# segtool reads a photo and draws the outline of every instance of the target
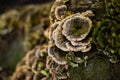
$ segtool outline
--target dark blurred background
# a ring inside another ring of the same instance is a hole
[[[39,4],[49,2],[53,0],[0,0],[0,13],[4,12],[6,9],[9,9],[14,7],[17,6],[25,5],[30,4]]]
[[[14,71],[16,66],[19,62],[25,55],[28,51],[32,49],[37,45],[41,45],[47,41],[49,39],[45,37],[44,32],[47,28],[49,25],[49,11],[52,4],[52,2],[50,2],[55,0],[0,0],[0,80],[9,80],[9,78],[12,74]]]

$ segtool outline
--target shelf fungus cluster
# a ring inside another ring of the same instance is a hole
[[[84,12],[80,13],[76,13],[65,16],[67,17],[62,17],[67,10],[65,5],[59,5],[61,6],[57,6],[56,9],[54,8],[55,6],[52,7],[52,11],[51,12],[54,12],[55,17],[55,19],[56,17],[55,22],[54,21],[51,25],[50,36],[51,44],[48,49],[48,53],[50,57],[51,56],[58,64],[66,64],[66,62],[63,57],[60,57],[60,56],[65,54],[71,51],[76,52],[82,52],[84,53],[90,51],[91,47],[92,38],[88,37],[88,33],[89,34],[92,27],[92,20],[88,17],[94,16],[93,12],[90,10],[88,10]],[[54,19],[52,16],[52,20]],[[54,13],[50,13],[52,14]],[[57,48],[59,49],[56,49]],[[59,51],[60,50],[62,51]]]
[[[12,77],[12,80],[48,80],[47,77],[48,79],[49,75],[48,71],[45,66],[46,66],[45,61],[46,63],[46,57],[47,55],[46,50],[47,52],[46,45],[40,47],[38,46],[34,49],[28,52],[27,54],[17,66],[15,71]]]
[[[92,22],[88,17],[90,13],[90,17],[92,13],[91,11],[87,11],[85,12],[87,16],[83,15],[82,16],[83,12],[82,14],[77,13],[67,17],[61,21],[60,22],[56,22],[51,26],[53,30],[51,30],[50,36],[51,38],[54,42],[56,46],[60,49],[64,51],[77,51],[86,52],[90,50],[91,48],[91,40],[89,39],[86,40],[85,38],[86,38],[90,31],[92,27]]]
[[[105,53],[101,56],[106,56],[106,55],[111,58],[107,61],[109,61],[113,63],[119,62],[119,58],[120,52],[119,47],[120,49],[119,42],[120,42],[119,37],[119,30],[120,25],[119,24],[119,20],[116,16],[116,14],[119,18],[119,2],[115,0],[90,0],[56,0],[53,5],[51,9],[50,16],[50,21],[51,21],[49,37],[50,39],[50,43],[48,46],[48,56],[49,56],[47,64],[49,65],[48,68],[53,76],[59,76],[59,68],[61,71],[61,68],[57,66],[64,66],[64,70],[66,65],[67,65],[69,69],[71,65],[72,68],[79,67],[80,67],[80,65],[84,63],[85,67],[87,66],[87,60],[91,60],[90,59],[92,55],[97,56],[102,54],[97,54],[100,53]],[[87,53],[92,53],[90,54],[85,54]],[[69,54],[72,53],[73,55]],[[112,13],[113,11],[114,13],[114,14]],[[113,21],[111,20],[112,18],[113,20]],[[95,58],[93,57],[92,57],[93,59]],[[67,77],[69,76],[68,74]],[[50,58],[50,62],[49,60]]]

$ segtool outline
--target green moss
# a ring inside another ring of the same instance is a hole
[[[117,36],[120,35],[119,29],[120,31],[120,25],[119,27],[120,24],[112,20],[105,19],[107,20],[103,20],[100,22],[98,22],[96,29],[94,31],[93,35],[93,39],[95,43],[98,47],[98,49],[104,50],[103,51],[107,49],[107,51],[111,54],[118,54],[120,46],[120,37]]]
[[[120,0],[111,0],[112,2],[113,7],[114,7],[116,12],[120,13]]]
[[[74,55],[74,52],[68,52],[70,53],[66,54],[65,58],[67,62],[67,64],[74,68],[79,66],[77,65],[80,64],[84,62],[84,59],[81,58]]]
[[[106,4],[105,2],[106,6],[106,8],[107,16],[108,16],[112,19],[117,20],[115,21],[120,21],[119,19],[120,17],[120,1],[118,0],[106,0]]]

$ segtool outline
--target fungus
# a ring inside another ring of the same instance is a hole
[[[21,79],[30,80],[32,79],[33,74],[30,70],[29,72],[30,69],[26,66],[21,66],[21,67],[17,69],[12,78],[12,80],[23,80]]]
[[[35,61],[40,57],[36,56],[39,54],[36,55],[36,50],[38,52],[37,48],[39,47],[36,47],[36,49],[29,51],[26,56],[26,65],[31,66],[32,66],[34,61]]]
[[[68,66],[66,65],[61,65],[56,63],[53,59],[53,57],[52,59],[49,55],[47,58],[46,66],[49,70],[50,74],[51,73],[53,80],[59,80],[63,79],[61,80],[67,79],[67,74],[65,72],[66,69],[68,69]]]
[[[80,41],[84,39],[88,34],[89,33],[92,26],[92,21],[88,18],[78,14],[78,15],[75,16],[69,19],[64,22],[62,28],[63,28],[62,32],[65,37],[69,40],[74,41]]]
[[[55,10],[55,13],[56,19],[60,20],[64,18],[65,13],[67,9],[66,5],[60,5],[62,6],[58,6]]]
[[[52,42],[53,42],[53,38],[50,36],[52,36],[52,32],[56,29],[59,24],[59,22],[56,22],[51,26],[50,31],[49,37]]]
[[[55,46],[49,46],[48,49],[48,54],[51,58],[52,57],[53,60],[57,63],[62,65],[66,64],[66,60],[65,60],[63,55],[64,55],[65,52],[61,51]]]
[[[90,31],[92,27],[92,20],[91,22],[90,18],[87,17],[95,15],[92,13],[93,12],[89,10],[85,12],[84,12],[80,14],[81,13],[77,13],[67,17],[61,21],[59,22],[55,22],[52,26],[51,33],[50,31],[50,36],[51,40],[53,40],[56,46],[60,49],[64,51],[74,51],[78,52],[76,51],[86,52],[90,50],[91,48],[91,41],[90,39],[86,39],[86,38]],[[85,15],[82,14],[84,13]]]
[[[53,32],[51,38],[52,36],[54,41],[56,45],[56,46],[64,51],[69,51],[67,47],[66,48],[66,44],[67,42],[62,33],[62,29],[61,26],[58,26]]]
[[[50,14],[50,18],[51,22],[54,22],[56,18],[55,13],[55,9],[59,6],[63,5],[63,2],[60,0],[56,0],[51,8]]]
[[[46,58],[47,54],[46,51],[47,53],[46,45],[41,45],[43,46],[38,46],[34,49],[28,52],[27,54],[23,59],[17,66],[15,73],[14,73],[12,78],[14,79],[12,80],[19,80],[17,79],[24,80],[24,79],[27,80],[36,80],[40,79],[40,80],[44,77],[50,77],[47,75],[50,75],[45,73],[47,73],[47,69],[45,67]]]
[[[71,14],[71,13],[72,12],[67,10],[67,6],[64,4],[70,0],[56,0],[53,5],[50,12],[50,21],[54,23],[55,21],[59,21],[63,19],[67,16]]]

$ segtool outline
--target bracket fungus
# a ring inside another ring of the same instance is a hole
[[[89,16],[93,16],[95,15],[91,12],[93,11],[87,10],[89,11],[84,12],[80,14],[81,13],[78,13],[68,16],[61,21],[57,22],[55,22],[52,26],[53,29],[51,29],[50,36],[50,37],[54,42],[56,46],[60,49],[64,51],[73,51],[78,52],[76,51],[86,52],[90,50],[91,48],[91,40],[89,37],[86,41],[86,38],[90,31],[92,27],[92,22],[90,18],[89,17]]]
[[[67,71],[68,67],[67,65],[63,65],[57,64],[49,55],[47,58],[46,66],[49,70],[49,71],[51,74],[53,78],[52,80],[66,80],[67,78],[66,69]]]
[[[67,52],[64,52],[59,49],[55,46],[52,45],[48,47],[48,54],[51,58],[52,57],[53,60],[57,63],[62,65],[66,64],[66,61],[64,57],[65,55],[63,54]]]
[[[39,46],[41,47],[38,46],[32,50],[28,52],[21,62],[17,65],[15,72],[13,75],[12,80],[43,80],[44,78],[48,78],[49,74],[48,72],[47,74],[48,70],[46,68],[46,63],[45,65],[46,60],[47,52],[46,54],[47,48],[46,50],[46,45],[42,45],[44,46]]]
[[[54,22],[56,18],[55,13],[56,8],[59,6],[63,5],[63,2],[60,0],[56,0],[51,8],[50,14],[50,18],[51,22]]]
[[[68,11],[68,9],[66,5],[64,4],[70,0],[56,0],[53,5],[50,12],[50,19],[52,23],[57,22],[55,21],[60,21],[66,17],[71,14],[71,11]]]
[[[65,13],[67,9],[66,5],[60,5],[62,6],[58,6],[55,10],[55,15],[58,20],[62,20],[60,19],[64,18]]]

